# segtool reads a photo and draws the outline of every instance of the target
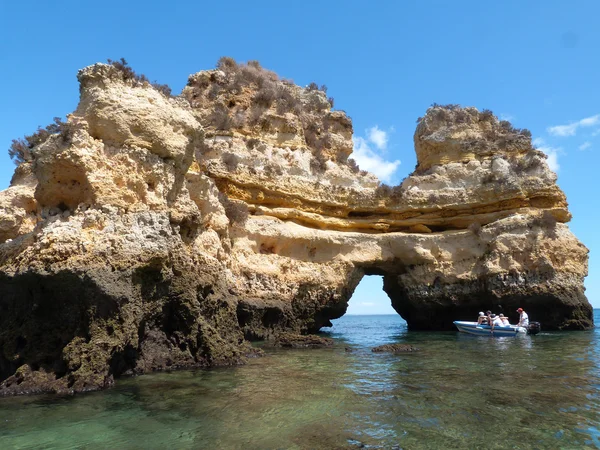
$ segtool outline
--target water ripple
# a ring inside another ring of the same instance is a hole
[[[337,341],[333,348],[314,350],[270,350],[267,357],[252,360],[248,365],[236,368],[162,373],[120,380],[114,390],[70,397],[44,396],[0,399],[0,439],[3,448],[90,448],[176,448],[263,449],[410,448],[600,448],[600,342],[598,332],[544,333],[516,338],[480,338],[454,333],[409,333],[404,322],[397,316],[347,316],[335,322],[334,327],[324,333]],[[371,353],[371,348],[385,343],[406,343],[420,348],[419,352],[395,355]]]

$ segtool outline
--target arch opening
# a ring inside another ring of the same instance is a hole
[[[348,303],[348,307],[346,311],[345,315],[399,315],[392,307],[390,298],[383,289],[383,276],[379,274],[365,274],[354,291]]]
[[[366,346],[371,347],[388,343],[395,340],[408,329],[407,323],[392,306],[391,299],[383,289],[384,285],[382,274],[365,274],[356,287],[347,303],[347,308],[342,317],[331,320],[331,327],[324,328],[320,331],[325,331],[333,336],[340,338],[350,344],[355,344],[361,347]]]

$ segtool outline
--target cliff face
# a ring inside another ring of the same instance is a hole
[[[587,250],[564,225],[570,218],[566,201],[542,153],[532,148],[528,135],[476,108],[432,107],[420,121],[414,137],[419,167],[397,188],[380,187],[374,175],[359,171],[350,160],[352,125],[345,113],[331,110],[330,100],[319,89],[302,89],[255,65],[228,64],[191,76],[180,98],[168,98],[147,83],[127,79],[114,66],[99,64],[80,70],[81,100],[64,129],[33,149],[33,159],[19,165],[10,187],[0,194],[0,392],[77,391],[107,387],[119,374],[171,368],[239,363],[251,350],[245,339],[265,338],[281,331],[312,332],[344,314],[352,293],[364,274],[381,274],[393,305],[413,329],[451,329],[452,321],[501,304],[507,312],[522,306],[547,329],[584,329],[592,326],[592,310],[584,295],[583,280],[587,273]]]

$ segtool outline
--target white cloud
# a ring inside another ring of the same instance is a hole
[[[552,135],[559,136],[574,136],[579,125],[578,123],[573,123],[568,125],[562,125],[550,127],[546,130]]]
[[[588,118],[583,118],[585,119],[580,120],[579,124],[584,127],[591,126],[598,124],[600,121],[600,115],[596,115]]]
[[[387,132],[378,128],[378,126],[375,126],[367,130],[368,140],[374,144],[378,149],[382,150],[386,148],[388,140]]]
[[[540,149],[546,153],[548,157],[547,159],[547,163],[551,171],[558,172],[560,168],[560,165],[558,161],[558,153],[559,149],[549,148],[545,149]]]
[[[546,145],[546,144],[543,138],[538,137],[533,139],[532,143],[534,147],[544,152],[547,156],[547,163],[550,169],[555,172],[558,172],[560,168],[560,165],[558,161],[558,157],[561,152],[562,154],[562,149],[553,147]]]
[[[571,123],[566,125],[560,125],[549,127],[548,126],[547,130],[551,135],[564,137],[569,136],[573,136],[576,134],[578,127],[587,127],[597,125],[600,121],[600,114],[582,119],[576,122]]]
[[[579,150],[585,150],[591,147],[592,145],[590,141],[587,141],[585,142],[579,146]]]
[[[381,180],[385,182],[389,182],[392,176],[400,164],[400,160],[389,161],[384,159],[379,153],[371,148],[365,139],[361,137],[353,137],[354,150],[351,156],[358,164],[362,170],[366,170],[373,173]]]
[[[544,139],[539,137],[535,138],[534,138],[532,142],[533,146],[536,147],[543,146],[545,143]]]
[[[560,165],[558,161],[558,157],[562,150],[560,148],[556,148],[548,146],[538,146],[537,148],[542,151],[547,155],[547,163],[550,169],[555,172],[558,172],[560,168]],[[541,139],[539,140],[544,142]]]
[[[515,120],[516,119],[513,115],[507,114],[505,114],[501,113],[499,117],[500,117],[500,120],[505,120],[511,122]]]
[[[598,129],[596,130],[590,134],[593,136],[596,136],[600,134],[600,129]]]

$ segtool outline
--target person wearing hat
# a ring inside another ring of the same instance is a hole
[[[510,324],[508,318],[501,313],[500,312],[499,317],[502,323],[502,326],[510,326]]]
[[[478,315],[477,325],[487,324],[487,318],[483,312],[479,312]]]
[[[520,315],[518,326],[523,327],[528,327],[529,323],[528,315],[527,314],[523,309],[523,308],[518,307],[517,311]]]
[[[503,326],[503,324],[499,316],[495,315],[496,314],[491,314],[491,322],[492,330],[497,326]]]

